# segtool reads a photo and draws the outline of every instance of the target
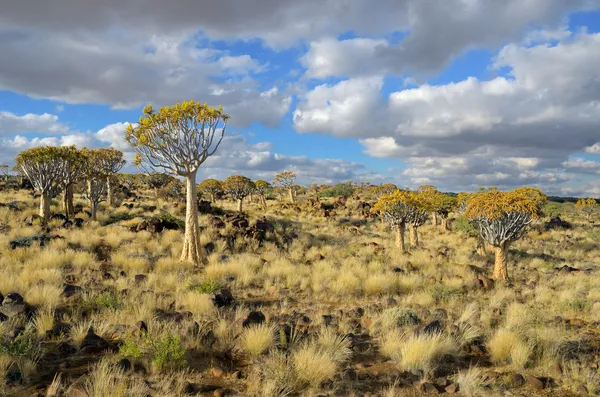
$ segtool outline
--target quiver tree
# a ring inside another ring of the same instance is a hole
[[[61,147],[62,155],[65,160],[65,170],[62,175],[63,203],[66,219],[70,218],[75,212],[73,203],[74,189],[74,185],[86,174],[87,168],[87,159],[83,152],[78,150],[73,146],[69,147]]]
[[[468,219],[466,215],[466,210],[469,200],[474,197],[477,193],[470,193],[462,192],[457,195],[456,202],[457,202],[455,211],[459,214],[456,225],[457,230],[461,231],[472,237],[476,237],[477,241],[476,252],[481,256],[486,256],[485,242],[479,232],[479,228],[476,220]]]
[[[542,215],[541,209],[546,201],[546,196],[538,189],[527,188],[505,192],[494,190],[477,193],[467,202],[466,215],[469,219],[476,221],[482,238],[495,248],[495,261],[493,277],[498,280],[509,280],[507,265],[507,255],[510,244],[523,236],[533,220]]]
[[[580,199],[575,203],[575,207],[579,212],[585,216],[587,222],[590,222],[591,217],[594,212],[598,208],[598,204],[596,199],[590,198]]]
[[[428,217],[428,211],[421,193],[410,192],[406,192],[404,200],[404,204],[407,212],[406,222],[409,226],[409,234],[411,246],[417,247],[419,242],[418,229],[421,226],[425,223]]]
[[[238,201],[238,210],[241,214],[243,211],[243,202],[244,198],[250,195],[254,191],[255,187],[254,183],[248,178],[244,176],[240,175],[234,175],[227,178],[223,183],[223,188],[226,193],[229,194],[232,199]]]
[[[90,202],[91,219],[95,221],[97,218],[97,211],[100,203],[105,200],[105,196],[107,192],[107,185],[106,176],[102,170],[101,164],[103,155],[102,149],[91,149],[83,148],[82,152],[86,159],[85,179],[87,184],[84,195]]]
[[[390,226],[396,233],[396,247],[399,248],[404,252],[406,251],[405,240],[404,238],[407,219],[411,211],[411,206],[406,204],[412,202],[412,200],[409,196],[409,192],[399,190],[395,190],[393,193],[381,196],[376,204],[374,205],[372,210],[380,215]]]
[[[216,179],[206,179],[199,184],[200,191],[209,196],[212,203],[216,203],[216,197],[223,192],[222,182]]]
[[[266,194],[272,189],[271,184],[263,180],[258,180],[254,182],[255,187],[254,191],[257,195],[264,211],[267,209]]]
[[[7,165],[0,165],[0,173],[2,176],[4,180],[8,180],[9,174],[9,166]]]
[[[437,215],[436,220],[437,223],[437,217],[441,218],[441,227],[444,231],[448,230],[448,218],[450,213],[456,208],[457,200],[456,198],[447,194],[442,193],[436,190],[430,190],[423,193],[426,195],[426,201],[428,208],[432,213]]]
[[[378,200],[382,196],[391,194],[396,190],[398,190],[397,186],[391,183],[387,183],[387,184],[380,185],[378,186],[374,186],[372,189],[375,196]]]
[[[186,210],[185,235],[181,260],[199,264],[202,256],[200,242],[198,219],[197,190],[196,178],[199,167],[205,162],[207,158],[215,153],[223,138],[229,116],[224,113],[221,107],[216,109],[192,100],[168,107],[161,107],[159,111],[155,113],[151,105],[146,106],[137,126],[129,125],[126,132],[126,138],[136,151],[136,157],[135,164],[143,169],[164,170],[174,175],[184,177],[186,182]]]
[[[291,204],[295,202],[294,186],[295,187],[296,174],[290,171],[285,171],[275,175],[273,182],[274,185],[279,186],[288,190],[289,197]]]
[[[132,191],[140,182],[140,178],[141,174],[119,174],[119,179],[120,183],[124,185],[129,191]]]
[[[423,195],[426,199],[427,205],[431,207],[431,203],[432,197],[436,192],[438,192],[436,187],[432,185],[428,184],[424,185],[422,185],[418,187],[417,191],[423,194]],[[438,223],[438,216],[437,218],[438,213],[430,208],[432,223],[436,227]]]
[[[122,169],[126,163],[123,157],[123,152],[119,150],[110,148],[98,149],[101,154],[98,159],[99,163],[100,172],[105,175],[106,185],[107,204],[111,207],[113,206],[113,185],[114,175]]]
[[[145,179],[146,183],[150,188],[154,190],[155,196],[158,198],[159,190],[167,186],[174,178],[171,176],[164,173],[158,172],[152,172],[147,175]]]
[[[50,213],[50,198],[56,194],[61,188],[66,170],[66,161],[63,148],[47,146],[29,149],[19,153],[16,159],[16,163],[15,168],[21,171],[31,182],[35,190],[40,193],[40,210],[39,214],[44,224],[48,221]]]

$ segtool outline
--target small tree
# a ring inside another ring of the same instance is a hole
[[[62,175],[63,201],[63,206],[67,219],[74,214],[73,196],[74,185],[85,175],[87,167],[87,159],[83,152],[78,150],[73,146],[60,148],[62,155],[65,160],[65,171]]]
[[[263,211],[267,209],[266,194],[271,190],[272,186],[267,182],[263,180],[258,180],[254,182],[255,186],[254,190],[258,196],[262,207],[263,207]]]
[[[152,189],[153,189],[156,197],[158,197],[159,190],[165,187],[175,179],[175,178],[171,176],[164,173],[156,172],[152,172],[147,175],[145,179],[146,184]]]
[[[91,216],[91,220],[97,220],[97,211],[100,203],[105,200],[105,196],[107,192],[107,185],[106,176],[102,169],[102,163],[104,154],[101,149],[90,149],[84,148],[82,151],[86,159],[85,177],[87,185],[84,195],[90,202]]]
[[[243,211],[243,202],[244,198],[251,194],[255,187],[254,183],[248,178],[244,176],[240,175],[234,175],[227,178],[223,183],[223,187],[225,192],[230,195],[232,199],[237,200],[238,204],[238,210],[241,214]]]
[[[15,168],[20,170],[31,182],[34,187],[40,194],[40,215],[44,224],[46,224],[50,215],[50,198],[54,196],[61,188],[67,168],[67,163],[63,148],[47,146],[29,149],[21,152],[17,155]]]
[[[296,174],[287,170],[276,175],[274,179],[273,184],[277,186],[280,186],[288,190],[291,204],[295,202],[294,185],[295,187]]]
[[[432,224],[437,227],[438,221],[437,217],[438,213],[432,209],[433,205],[432,206],[433,197],[438,191],[436,187],[427,183],[426,185],[422,185],[418,187],[417,192],[422,193],[425,200],[430,208],[432,220]]]
[[[120,182],[121,183],[130,191],[131,191],[137,186],[138,186],[141,181],[142,174],[119,174],[119,178]]]
[[[598,203],[597,203],[596,199],[590,198],[586,198],[584,199],[579,199],[575,204],[575,208],[581,213],[585,216],[587,222],[590,222],[592,214],[595,212],[598,207]]]
[[[0,165],[0,174],[2,175],[4,180],[8,180],[9,174],[9,166],[7,165]]]
[[[406,192],[404,200],[404,205],[406,206],[407,212],[406,222],[410,227],[410,234],[409,232],[411,246],[417,247],[419,242],[418,228],[424,224],[428,217],[428,209],[422,193],[410,192]]]
[[[203,193],[208,194],[212,203],[215,203],[217,195],[222,193],[223,189],[222,182],[216,179],[206,179],[198,186]]]
[[[221,107],[216,109],[192,100],[169,107],[162,107],[155,113],[151,105],[145,107],[137,127],[127,126],[126,138],[136,151],[136,165],[153,169],[161,169],[175,175],[184,177],[186,182],[186,211],[185,234],[181,260],[199,264],[201,259],[201,251],[199,233],[196,177],[198,169],[207,159],[215,153],[223,138],[229,116],[224,113]]]
[[[426,200],[429,210],[438,215],[441,219],[441,226],[444,231],[448,230],[448,219],[449,215],[456,207],[457,201],[456,197],[451,196],[440,192],[436,190],[434,191],[428,191],[424,193],[428,196]]]
[[[100,154],[98,160],[99,162],[100,172],[105,175],[107,196],[107,203],[111,208],[113,205],[113,198],[112,179],[114,179],[114,175],[122,169],[126,163],[123,157],[123,152],[119,150],[110,148],[98,149]]]
[[[412,210],[410,203],[414,200],[409,196],[409,192],[399,190],[395,190],[393,193],[381,196],[378,201],[373,207],[373,211],[379,213],[387,223],[389,223],[392,229],[396,234],[396,247],[401,249],[404,253],[406,250],[405,241],[404,237],[407,220]]]
[[[467,202],[466,214],[469,219],[476,221],[482,238],[495,248],[495,261],[493,278],[501,280],[508,280],[507,255],[510,244],[520,238],[526,233],[528,226],[533,220],[542,215],[542,209],[547,197],[538,189],[527,188],[505,192],[494,190],[477,193]]]

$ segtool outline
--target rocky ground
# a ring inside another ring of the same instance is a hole
[[[30,396],[228,396],[411,396],[445,394],[472,396],[567,396],[600,394],[600,280],[598,276],[600,229],[575,218],[565,206],[565,220],[544,220],[510,249],[511,284],[503,285],[488,278],[493,257],[476,254],[476,239],[457,230],[447,231],[430,224],[420,227],[420,242],[404,255],[395,248],[392,232],[369,212],[374,198],[360,195],[347,200],[300,197],[297,205],[268,200],[269,208],[263,212],[257,203],[245,203],[247,214],[236,214],[235,204],[222,200],[216,203],[198,202],[206,262],[199,267],[178,263],[182,242],[183,203],[155,198],[151,192],[141,191],[129,195],[118,208],[101,208],[97,222],[90,221],[85,202],[80,200],[76,217],[66,221],[57,202],[52,208],[54,217],[46,229],[35,214],[37,201],[27,190],[0,191],[0,357],[1,395]]]

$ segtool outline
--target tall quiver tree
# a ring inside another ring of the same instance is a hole
[[[398,190],[396,190],[392,193],[381,196],[378,201],[373,207],[372,211],[379,213],[385,221],[389,224],[396,234],[396,247],[400,249],[404,252],[406,251],[405,240],[404,238],[407,219],[410,213],[410,206],[406,204],[412,201],[409,196],[409,192]]]
[[[451,196],[447,194],[442,193],[436,190],[424,192],[429,195],[428,196],[426,201],[428,206],[431,211],[441,218],[441,227],[444,231],[448,230],[448,218],[450,213],[456,208],[457,202],[456,197]]]
[[[271,188],[271,184],[263,180],[258,180],[254,182],[255,188],[255,192],[258,196],[263,210],[267,209],[266,195]]]
[[[295,187],[296,174],[290,171],[285,171],[276,175],[273,181],[273,185],[280,186],[288,190],[289,195],[291,204],[295,202],[294,185]]]
[[[254,191],[255,187],[254,183],[248,178],[244,176],[240,175],[234,175],[227,178],[223,183],[223,187],[225,192],[230,195],[232,199],[236,200],[238,203],[238,210],[241,214],[243,211],[243,202],[244,198],[250,195]]]
[[[60,149],[65,160],[65,171],[61,182],[63,190],[63,206],[67,219],[74,215],[73,192],[75,183],[79,180],[86,174],[87,166],[87,159],[83,152],[76,149],[74,145],[70,147],[61,147]]]
[[[7,165],[0,165],[0,174],[4,180],[8,180],[9,174],[9,166]]]
[[[222,182],[216,179],[212,179],[208,178],[210,179],[206,179],[200,183],[199,187],[201,191],[209,196],[212,203],[216,203],[216,198],[223,190]]]
[[[16,159],[16,163],[15,168],[21,171],[31,182],[34,187],[40,194],[40,215],[44,224],[46,224],[50,215],[50,199],[61,188],[66,168],[66,163],[63,150],[59,147],[46,146],[29,149],[19,153]]]
[[[581,213],[585,216],[587,222],[590,222],[592,214],[597,210],[598,206],[596,199],[592,198],[583,198],[578,200],[575,204],[575,209]]]
[[[199,264],[202,256],[199,233],[196,179],[198,168],[211,156],[216,152],[224,136],[228,117],[219,105],[218,109],[191,100],[168,107],[162,107],[156,113],[151,105],[146,106],[137,126],[129,125],[126,132],[126,138],[136,151],[135,164],[143,169],[164,170],[174,175],[184,177],[186,182],[186,214],[184,244],[181,260]]]
[[[100,203],[105,200],[107,189],[106,176],[102,169],[103,153],[102,149],[91,149],[85,148],[80,151],[85,157],[85,163],[86,165],[84,175],[87,187],[85,191],[84,195],[88,200],[90,204],[91,219],[95,221],[97,218],[97,211]]]
[[[114,205],[113,198],[112,179],[114,179],[114,175],[120,171],[125,166],[126,162],[123,156],[123,152],[119,150],[110,148],[99,149],[101,156],[99,156],[99,163],[100,171],[105,175],[106,185],[107,204],[111,207]]]
[[[538,189],[530,188],[522,188],[507,192],[496,190],[477,193],[467,202],[466,214],[469,219],[476,221],[479,228],[479,232],[483,239],[495,248],[495,261],[493,277],[498,280],[509,280],[507,264],[507,255],[510,244],[523,236],[533,220],[542,215],[542,208],[547,199],[545,194]]]

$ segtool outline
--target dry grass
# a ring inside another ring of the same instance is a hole
[[[240,338],[241,346],[245,352],[247,352],[251,357],[255,358],[261,355],[274,345],[275,341],[275,330],[273,326],[264,323],[262,324],[256,324],[250,326],[243,331]]]

